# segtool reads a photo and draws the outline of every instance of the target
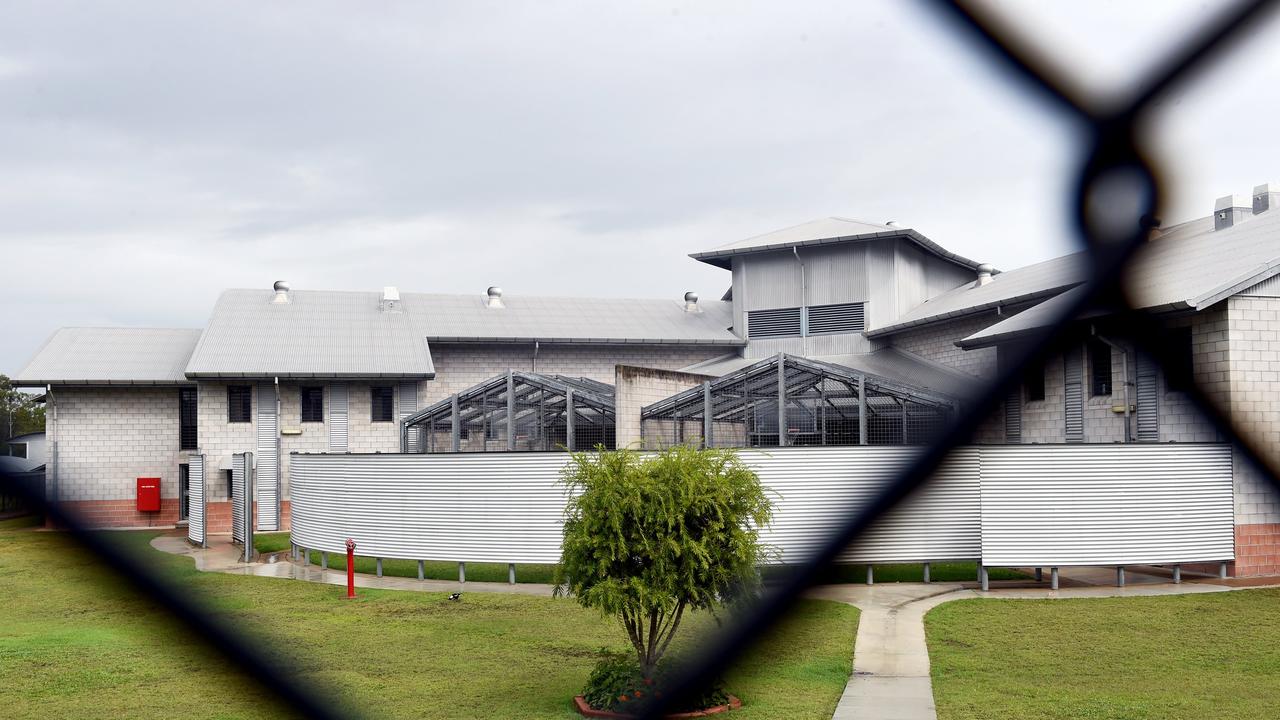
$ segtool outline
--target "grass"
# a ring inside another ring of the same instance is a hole
[[[497,582],[506,583],[508,579],[508,565],[499,563],[466,563],[466,580],[474,582]],[[555,565],[547,564],[518,564],[516,568],[516,579],[518,583],[553,583]],[[254,534],[254,548],[261,553],[278,552],[290,549],[290,535],[287,531],[278,533]],[[458,564],[454,562],[429,560],[424,562],[424,577],[428,579],[458,580]],[[417,578],[417,562],[412,560],[383,559],[383,575]],[[376,560],[372,557],[355,555],[355,568],[357,572],[372,574],[376,572]],[[346,571],[346,556],[332,552],[327,560],[330,569]],[[318,566],[322,563],[319,551],[312,551],[310,564]]]
[[[940,605],[926,616],[926,626],[939,720],[991,718],[1201,719],[1205,718],[1272,719],[1280,714],[1280,590],[1261,589],[1221,593],[1139,598],[1044,600],[967,600]]]
[[[343,601],[340,587],[272,579],[196,572],[189,559],[157,553],[147,545],[155,532],[111,532],[98,536],[135,552],[206,606],[210,617],[237,627],[272,653],[274,659],[333,706],[368,717],[459,718],[572,718],[568,699],[580,690],[600,648],[624,649],[623,635],[614,621],[578,607],[572,600],[468,592],[458,604],[437,593],[362,590],[359,600]],[[133,593],[63,533],[30,532],[8,520],[0,530],[0,706],[5,717],[258,718],[285,716],[288,710],[271,705],[271,694],[195,643],[189,630],[172,624],[161,607]],[[848,678],[858,614],[853,607],[821,601],[804,601],[789,620],[761,641],[726,677],[729,688],[747,704],[734,718],[829,718]],[[677,641],[692,645],[716,626],[710,616],[693,615]]]

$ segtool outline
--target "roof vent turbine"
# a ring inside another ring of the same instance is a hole
[[[698,306],[698,293],[691,291],[689,291],[684,294],[684,308],[685,312],[702,312]]]
[[[288,282],[283,280],[279,280],[274,283],[273,287],[275,294],[272,300],[272,304],[286,304],[290,302],[290,286]]]
[[[1253,205],[1244,196],[1233,194],[1216,199],[1214,213],[1214,231],[1229,228],[1246,220],[1253,215]]]
[[[487,289],[487,295],[486,306],[490,308],[504,308],[505,306],[502,297],[503,292],[501,288],[496,286],[492,286]]]
[[[984,263],[977,267],[977,279],[975,283],[975,287],[980,287],[992,282],[994,269],[993,265]]]

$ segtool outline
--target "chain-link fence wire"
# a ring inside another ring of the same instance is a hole
[[[955,21],[959,32],[972,36],[976,47],[995,56],[1017,81],[1090,129],[1076,190],[1076,230],[1087,246],[1092,280],[1081,294],[1029,343],[1009,351],[1009,360],[983,394],[941,430],[934,442],[922,448],[917,459],[826,541],[806,563],[797,566],[760,601],[731,619],[724,630],[706,641],[704,651],[669,691],[642,711],[644,718],[657,718],[684,697],[716,678],[784,615],[827,566],[872,523],[926,483],[952,449],[970,441],[971,432],[1016,390],[1025,368],[1040,364],[1076,341],[1062,332],[1067,322],[1085,310],[1105,309],[1114,314],[1116,323],[1141,351],[1159,359],[1162,337],[1146,316],[1128,309],[1122,281],[1128,260],[1146,239],[1160,207],[1161,175],[1138,141],[1155,100],[1203,70],[1277,3],[1272,0],[1250,0],[1227,10],[1196,37],[1183,45],[1125,101],[1098,102],[1077,88],[1070,76],[1057,71],[1045,55],[996,16],[971,3],[936,1],[935,8]],[[314,718],[342,717],[324,695],[301,683],[278,658],[213,615],[134,556],[95,535],[76,518],[6,474],[0,476],[6,490],[17,495],[77,541],[139,593],[152,598],[196,638],[221,655],[227,663],[299,715]],[[1236,429],[1229,418],[1197,385],[1186,390],[1201,412],[1234,442],[1246,460],[1267,471],[1267,481],[1280,492],[1275,464],[1255,450],[1254,439]]]

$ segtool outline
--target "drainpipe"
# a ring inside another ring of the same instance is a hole
[[[1098,339],[1107,345],[1119,351],[1122,357],[1122,364],[1123,388],[1122,397],[1124,405],[1124,443],[1131,443],[1131,410],[1129,390],[1130,383],[1128,365],[1129,350],[1121,345],[1098,333],[1095,326],[1091,326],[1091,333]]]
[[[46,412],[52,411],[52,416],[54,431],[53,437],[50,441],[47,437],[46,448],[52,448],[52,458],[46,449],[46,467],[52,467],[53,473],[46,472],[46,477],[52,475],[51,482],[52,498],[49,498],[49,491],[46,489],[46,498],[55,504],[58,500],[58,473],[59,467],[57,453],[58,449],[57,436],[58,427],[57,422],[57,405],[51,384],[46,384]]]
[[[806,354],[808,354],[809,348],[809,342],[807,328],[807,287],[805,266],[798,253],[798,247],[792,246],[793,254],[796,259],[800,269],[801,289],[801,328],[802,346]]]
[[[533,347],[533,352],[531,362],[531,372],[537,372],[537,365],[536,365],[540,347],[539,341],[535,340]]]
[[[277,518],[277,530],[282,526],[281,511],[284,492],[283,464],[281,435],[282,421],[280,385],[278,375],[274,379],[274,387],[276,407],[276,423],[277,429],[274,441],[276,456],[276,469],[277,475],[276,482],[277,504],[275,510]]]

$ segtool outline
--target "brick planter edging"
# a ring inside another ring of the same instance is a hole
[[[688,718],[698,718],[717,714],[742,707],[741,699],[729,694],[729,703],[702,710],[677,713],[662,716],[670,720],[680,720]],[[629,720],[636,716],[604,710],[597,710],[588,705],[583,696],[574,696],[574,705],[577,712],[585,717],[618,720]]]

